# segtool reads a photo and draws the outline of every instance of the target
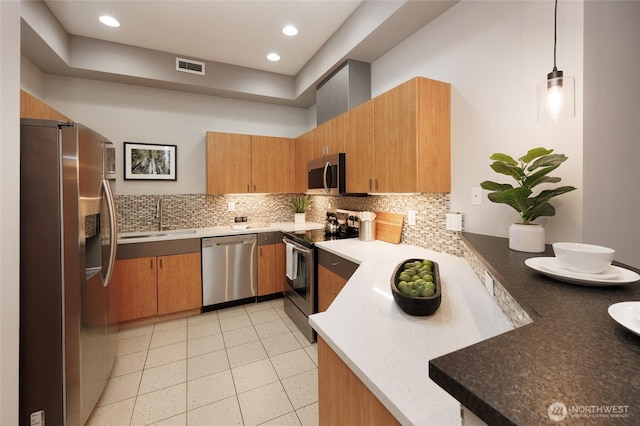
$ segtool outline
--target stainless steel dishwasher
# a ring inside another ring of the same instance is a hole
[[[254,300],[257,295],[257,238],[256,234],[204,238],[202,240],[202,274],[203,296],[203,310],[208,310]]]

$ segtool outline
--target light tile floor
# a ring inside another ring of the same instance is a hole
[[[282,299],[205,313],[200,315],[122,330],[118,336],[118,353],[111,377],[99,402],[88,422],[87,426],[187,425],[191,426],[210,425],[318,425],[317,366],[317,345],[309,343],[284,312]]]

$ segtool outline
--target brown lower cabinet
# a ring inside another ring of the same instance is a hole
[[[319,409],[319,422],[320,426],[339,425],[387,426],[400,424],[397,420],[329,346],[322,338],[318,335],[318,387]]]
[[[162,256],[157,258],[158,265],[157,276],[157,293],[158,291],[157,303],[158,315],[179,312],[198,308],[202,307],[201,261],[201,257],[200,253],[188,253],[176,255]]]
[[[258,296],[264,296],[283,292],[285,281],[285,248],[282,239],[282,234],[279,232],[258,233]]]
[[[118,254],[111,283],[115,288],[117,300],[117,321],[122,322],[193,310],[202,307],[201,258],[198,239],[192,243],[178,241],[174,243],[149,243],[122,245],[118,247]],[[192,251],[186,253],[168,254],[173,251]]]
[[[322,312],[326,311],[342,289],[348,280],[358,267],[358,265],[332,253],[322,250],[318,250],[317,284],[318,296],[318,312]]]
[[[111,285],[115,286],[117,297],[117,321],[120,322],[153,316],[157,314],[156,256],[142,258],[117,260],[112,277]]]
[[[286,292],[286,248],[284,243],[282,240],[282,233],[278,232],[276,235],[277,240],[276,243],[276,287],[279,291]]]

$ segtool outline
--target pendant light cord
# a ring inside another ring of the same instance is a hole
[[[558,0],[555,0],[554,21],[554,48],[553,53],[554,58],[554,63],[553,72],[557,71],[556,62],[556,54],[557,34],[557,14]]]

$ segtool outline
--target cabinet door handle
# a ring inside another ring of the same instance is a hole
[[[254,189],[253,192],[256,192],[256,185],[255,184],[253,185]]]
[[[150,259],[150,269],[153,269],[154,265],[153,267],[153,259]]]
[[[375,189],[377,192],[378,188],[378,178],[376,178],[375,181]]]
[[[250,184],[248,184],[247,187],[247,192],[250,192]]]
[[[163,265],[162,258],[159,259],[159,264],[161,270],[163,267]]]
[[[372,179],[369,179],[369,190],[372,190]]]

